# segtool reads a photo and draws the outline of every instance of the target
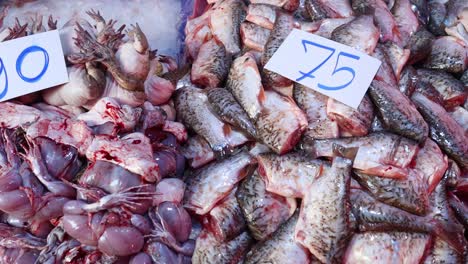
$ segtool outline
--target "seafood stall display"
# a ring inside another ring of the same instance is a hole
[[[86,1],[75,12],[71,1],[6,1],[0,4],[0,42],[54,30],[59,31],[69,79],[67,83],[25,95],[0,103],[0,263],[162,263],[174,264],[196,263],[357,263],[468,263],[468,2],[461,0],[207,0],[182,1],[153,0],[115,1]],[[354,108],[267,69],[266,65],[294,29],[299,29],[348,46],[379,60],[381,64],[359,106]]]

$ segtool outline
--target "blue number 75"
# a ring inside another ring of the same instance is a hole
[[[355,77],[355,72],[353,68],[347,67],[341,67],[337,69],[338,63],[341,56],[347,57],[352,59],[359,60],[361,57],[348,53],[344,52],[340,52],[337,57],[335,65],[334,70],[331,75],[335,75],[335,74],[343,71],[348,72],[352,74],[351,80],[346,83],[342,85],[336,86],[329,86],[319,83],[318,87],[325,90],[339,90],[344,88],[351,84]],[[316,67],[310,71],[306,73],[299,71],[302,76],[295,80],[300,81],[306,78],[316,78],[312,74],[317,70],[323,66],[333,55],[336,49],[322,45],[306,40],[302,40],[303,45],[306,53],[308,52],[306,46],[307,44],[311,45],[331,51],[331,54],[323,61]]]

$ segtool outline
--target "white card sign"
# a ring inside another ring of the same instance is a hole
[[[58,30],[55,30],[23,37],[0,43],[0,102],[68,82],[68,75]]]
[[[345,45],[336,42],[295,28],[285,40],[265,66],[265,68],[335,99],[354,108],[358,107],[381,64],[379,60]]]

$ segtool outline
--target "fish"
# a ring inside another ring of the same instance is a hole
[[[295,240],[308,249],[317,259],[323,263],[340,263],[343,257],[348,241],[352,236],[353,232],[353,228],[350,223],[349,215],[350,211],[350,203],[349,196],[352,161],[339,157],[335,157],[332,164],[331,168],[325,171],[323,175],[315,181],[306,193],[302,201],[300,214],[295,229]]]
[[[238,154],[218,162],[212,163],[197,170],[187,177],[186,182],[187,186],[184,198],[184,202],[185,208],[194,212],[199,215],[203,215],[209,212],[215,205],[229,194],[234,188],[237,183],[252,173],[256,165],[255,159],[245,151],[238,153]]]
[[[429,128],[426,122],[408,97],[401,93],[399,89],[391,86],[384,82],[375,80],[373,80],[369,88],[369,93],[370,97],[376,106],[377,112],[380,116],[384,125],[388,130],[419,142],[424,142],[428,135]]]
[[[467,67],[468,59],[468,55],[466,51],[465,45],[455,38],[450,36],[445,36],[438,38],[432,42],[431,51],[428,56],[423,65],[425,68],[437,70],[443,70],[454,74],[463,73]]]
[[[271,30],[273,29],[276,18],[276,9],[274,6],[265,4],[250,4],[248,7],[247,11],[246,20],[257,25],[266,29]]]
[[[265,45],[263,53],[261,59],[261,66],[264,67],[286,38],[293,29],[294,25],[294,21],[292,15],[286,13],[282,11],[277,11],[275,23],[273,29],[272,29],[267,42]],[[277,86],[282,87],[289,86],[294,82],[278,74],[265,69],[263,69],[262,74],[262,80],[266,88],[273,88]]]
[[[368,134],[374,115],[374,111],[372,102],[366,94],[362,100],[357,109],[355,109],[340,102],[331,98],[328,99],[327,106],[327,116],[331,119],[336,121],[342,133],[346,132],[349,136],[364,136]]]
[[[355,263],[365,264],[382,263],[420,263],[424,258],[424,252],[429,248],[432,241],[430,235],[422,233],[396,232],[390,232],[386,233],[382,232],[366,232],[364,233],[356,234],[352,239],[347,249],[344,259],[344,263],[348,264]]]
[[[419,171],[415,170],[411,170],[406,179],[391,179],[379,177],[358,172],[355,172],[355,178],[375,199],[392,206],[397,207],[414,214],[419,215],[424,215],[428,209],[428,202],[427,183]]]
[[[410,0],[395,0],[395,3],[391,9],[393,15],[399,31],[402,41],[402,46],[406,45],[411,37],[417,30],[419,26],[419,22],[417,17],[415,13],[414,13],[412,9]]]
[[[411,98],[417,108],[429,125],[430,130],[429,134],[430,136],[448,156],[455,160],[462,168],[468,168],[468,144],[465,144],[468,140],[464,130],[445,110],[443,107],[435,103],[420,93],[414,93]]]
[[[315,139],[339,138],[339,129],[337,121],[332,119],[327,116],[327,107],[328,97],[296,82],[294,87],[293,94],[294,99],[297,105],[305,112],[308,123],[304,133],[304,137]]]
[[[265,4],[277,7],[282,7],[290,0],[251,0],[250,3],[253,4]]]
[[[251,250],[247,253],[244,264],[263,263],[309,263],[310,259],[308,251],[295,241],[294,236],[294,231],[299,215],[297,210],[296,213],[292,216],[275,232],[266,240],[260,242],[253,246]]]
[[[461,174],[462,173],[460,168],[455,161],[454,161],[450,159],[448,161],[448,167],[443,176],[444,177],[446,178],[446,183],[448,188],[451,189],[456,189],[460,180]]]
[[[244,232],[230,241],[222,242],[217,241],[213,234],[203,229],[196,241],[195,248],[192,258],[192,263],[197,264],[206,264],[229,263],[242,263],[246,253],[253,241],[248,232]]]
[[[463,105],[467,98],[468,92],[465,88],[462,82],[455,78],[450,74],[440,70],[418,69],[417,73],[421,80],[431,83],[434,88],[441,94],[444,101],[444,107],[447,109],[452,109],[458,106]]]
[[[268,191],[267,192],[265,183],[261,176],[259,176],[257,172],[255,172],[245,179],[239,186],[236,195],[237,199],[250,232],[253,238],[260,241],[264,241],[292,216],[296,210],[297,206],[296,199],[292,198],[286,198]]]
[[[220,0],[212,8],[209,24],[214,38],[221,42],[230,54],[234,55],[240,52],[240,38],[239,31],[240,33],[239,25],[245,20],[246,14],[246,7],[242,0]]]
[[[408,49],[403,49],[394,43],[390,42],[383,43],[383,47],[389,59],[390,64],[392,68],[397,81],[399,81],[401,72],[403,68],[406,64],[409,58],[410,54],[410,50]]]
[[[392,67],[390,59],[385,51],[385,49],[382,44],[379,43],[375,48],[373,53],[370,55],[377,59],[381,61],[381,65],[376,74],[374,78],[374,80],[384,82],[393,87],[397,86],[398,84],[397,80]]]
[[[246,226],[246,222],[244,219],[243,214],[240,207],[235,195],[237,191],[236,188],[231,191],[231,193],[221,201],[205,216],[203,221],[205,228],[209,229],[212,233],[215,238],[219,241],[229,241],[233,239],[239,235],[245,230]]]
[[[433,244],[434,245],[430,248],[428,256],[425,258],[424,262],[425,264],[436,263],[463,263],[464,256],[455,251],[448,243],[447,243],[443,240],[439,238],[435,238]]]
[[[240,33],[242,41],[245,47],[258,51],[263,52],[265,46],[268,40],[269,36],[271,32],[270,30],[249,22],[242,22],[240,29]]]
[[[200,49],[191,69],[191,83],[204,87],[214,88],[215,87],[219,87],[226,79],[230,68],[231,58],[224,46],[220,43],[213,39],[201,45]]]
[[[247,52],[242,56],[235,59],[230,69],[227,82],[226,87],[233,95],[242,107],[247,113],[250,119],[254,121],[258,118],[262,109],[262,105],[265,100],[265,96],[263,86],[262,86],[260,74],[254,57],[252,53]]]
[[[412,34],[405,48],[410,49],[410,56],[407,64],[412,64],[416,63],[425,59],[431,51],[432,42],[435,38],[434,35],[423,27],[421,27],[413,34]]]
[[[304,3],[305,9],[309,17],[310,21],[319,21],[327,18],[329,16],[328,15],[325,10],[320,1],[316,0],[305,0]]]
[[[198,57],[198,54],[201,47],[205,42],[210,40],[212,39],[212,35],[211,30],[209,27],[208,23],[205,24],[191,31],[186,35],[185,42],[188,57],[194,60]],[[187,24],[188,26],[188,21]]]
[[[402,45],[402,41],[398,26],[396,21],[394,17],[387,6],[383,0],[352,0],[352,8],[355,13],[361,15],[372,15],[377,25],[380,30],[380,39],[382,43],[388,41],[392,41],[398,45]]]
[[[450,116],[464,129],[466,136],[468,133],[468,110],[465,109],[465,108],[458,106],[457,108],[456,106],[452,112],[449,112]]]
[[[265,99],[261,113],[254,122],[257,131],[258,139],[270,148],[270,149],[278,154],[284,154],[288,152],[297,144],[308,124],[305,114],[302,111],[295,103],[292,99],[281,95],[273,91],[265,91]]]
[[[362,15],[355,18],[349,22],[338,27],[334,29],[331,35],[331,40],[335,41],[353,48],[368,54],[372,54],[376,46],[379,39],[379,29],[376,27],[374,25],[372,16],[366,15]]]
[[[255,128],[244,109],[240,105],[235,99],[233,95],[225,88],[213,88],[215,89],[210,89],[207,93],[208,100],[210,104],[219,117],[224,121],[247,133],[251,137],[255,138],[257,133]]]
[[[178,114],[178,118],[188,127],[204,138],[209,144],[216,156],[223,156],[233,152],[233,148],[246,142],[247,138],[242,134],[231,129],[231,127],[220,120],[214,113],[209,104],[208,98],[205,92],[201,89],[191,86],[176,90],[175,101],[175,107]]]
[[[315,157],[334,157],[336,148],[338,147],[346,149],[358,148],[353,163],[353,168],[363,173],[390,178],[398,178],[403,179],[407,177],[409,172],[408,166],[411,164],[419,149],[418,145],[415,141],[386,132],[376,132],[363,137],[344,138],[334,139],[325,139],[309,141],[304,141],[301,148]]]
[[[443,153],[437,144],[432,140],[428,138],[418,152],[413,162],[413,169],[417,170],[422,173],[422,176],[427,185],[427,193],[430,194],[435,188],[437,186],[447,170],[448,166],[448,160],[447,156]]]
[[[353,17],[349,17],[345,18],[338,18],[324,19],[317,22],[321,23],[316,27],[319,27],[315,29],[310,33],[312,33],[319,36],[330,39],[331,37],[332,32],[338,27],[349,22],[355,18]]]
[[[318,1],[321,5],[325,11],[328,17],[335,18],[342,18],[349,17],[354,15],[354,13],[351,7],[350,1],[346,0],[338,0],[330,1],[322,0],[318,0]]]
[[[202,166],[214,160],[215,160],[215,155],[207,141],[202,137],[198,135],[194,135],[196,136],[189,137],[185,145],[181,147],[181,152],[184,156],[189,162],[190,166],[193,168],[197,168]]]
[[[416,69],[415,69],[411,66],[407,66],[403,68],[400,78],[398,82],[398,86],[400,91],[409,98],[411,96],[415,89],[416,84],[419,80]]]
[[[315,160],[303,153],[296,152],[292,152],[281,156],[270,153],[261,154],[257,157],[258,163],[258,170],[259,174],[263,179],[265,183],[265,187],[267,191],[286,197],[298,198],[302,198],[308,191],[315,180],[316,179],[322,176],[324,170],[328,167],[330,167],[326,162],[319,160]]]
[[[440,221],[444,230],[443,237],[439,236],[440,239],[449,244],[449,246],[459,254],[463,255],[467,250],[467,242],[464,236],[464,229],[463,225],[459,223],[456,217],[449,204],[449,197],[447,191],[447,178],[443,178],[432,193],[429,198],[429,202],[431,211],[427,215],[437,221]]]
[[[450,207],[455,214],[459,222],[460,223],[464,226],[465,230],[468,226],[468,206],[460,200],[457,196],[452,193],[448,193],[448,200]]]

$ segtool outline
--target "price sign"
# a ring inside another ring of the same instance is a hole
[[[265,66],[265,68],[335,99],[354,108],[358,107],[376,73],[381,65],[380,61],[362,52],[356,50],[350,47],[331,40],[296,29],[295,28],[285,40]]]
[[[20,38],[0,43],[0,102],[31,93],[64,83],[68,81],[68,76],[61,44],[58,30],[54,30]]]

